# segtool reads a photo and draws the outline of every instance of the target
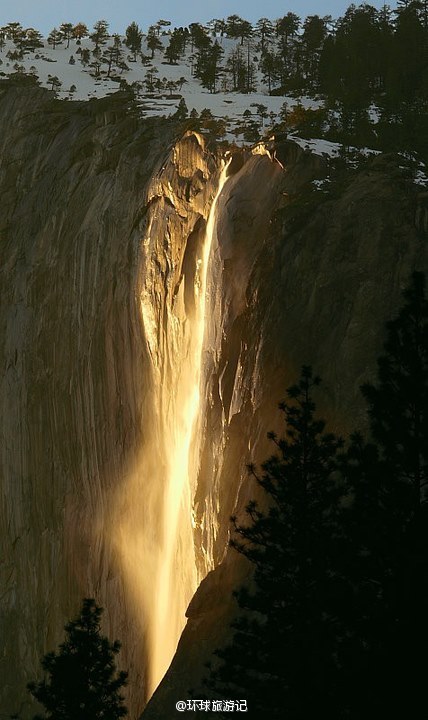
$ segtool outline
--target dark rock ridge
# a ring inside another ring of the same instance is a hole
[[[16,712],[25,720],[35,713],[24,684],[40,675],[39,657],[62,641],[64,623],[77,611],[82,597],[93,596],[105,609],[104,631],[123,642],[120,663],[131,672],[127,699],[131,718],[139,717],[146,699],[145,617],[136,595],[131,592],[115,538],[124,518],[134,517],[130,500],[121,501],[155,424],[151,340],[140,309],[143,295],[155,312],[153,325],[165,374],[174,357],[168,343],[168,314],[182,291],[184,320],[191,316],[193,298],[189,289],[195,270],[195,253],[204,231],[219,178],[220,153],[192,132],[177,140],[177,127],[171,121],[137,119],[125,94],[87,103],[66,103],[52,100],[49,91],[0,84],[0,338],[1,379],[0,446],[0,638],[0,710],[7,716]],[[195,545],[199,576],[209,573],[189,605],[188,622],[170,670],[144,714],[148,719],[172,717],[177,699],[186,699],[188,688],[199,686],[205,660],[220,642],[234,609],[230,600],[231,588],[248,572],[227,549],[229,515],[242,508],[255,491],[246,481],[245,462],[264,459],[267,452],[266,430],[277,428],[276,404],[305,362],[325,378],[319,405],[335,430],[365,423],[358,386],[372,374],[383,337],[383,323],[394,314],[411,270],[428,266],[424,202],[400,170],[396,158],[380,156],[334,182],[328,194],[311,190],[310,181],[328,173],[327,163],[286,142],[277,147],[275,161],[261,149],[236,153],[217,207],[217,235],[209,271],[209,307],[204,354],[200,469],[194,485]],[[150,485],[150,465],[139,470],[142,492],[132,502],[144,510]]]

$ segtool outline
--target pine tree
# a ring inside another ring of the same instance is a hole
[[[178,31],[174,30],[170,37],[169,44],[166,48],[164,55],[169,64],[176,64],[182,53],[183,47],[182,37]]]
[[[319,59],[323,43],[326,36],[326,25],[324,20],[317,15],[307,17],[303,25],[302,43],[303,55],[303,69],[306,77],[306,81],[314,90],[318,84],[318,71]]]
[[[127,711],[119,691],[126,683],[127,673],[122,671],[116,674],[114,660],[120,648],[120,642],[110,643],[108,639],[100,634],[100,621],[102,610],[93,599],[85,599],[78,617],[64,627],[68,636],[60,646],[58,653],[50,652],[42,659],[42,666],[47,677],[41,681],[29,683],[27,687],[35,699],[44,706],[46,712],[45,720],[116,720],[126,715]],[[44,720],[38,716],[33,720]]]
[[[247,523],[242,525],[236,517],[232,518],[234,533],[230,544],[252,563],[255,569],[253,586],[245,586],[236,594],[241,613],[233,625],[234,635],[231,645],[216,652],[222,663],[212,671],[207,683],[209,689],[223,697],[247,698],[251,717],[287,718],[334,717],[336,668],[335,655],[342,630],[340,616],[347,583],[336,571],[341,535],[339,518],[342,492],[334,479],[336,456],[343,442],[333,435],[324,433],[325,423],[314,417],[315,408],[311,391],[320,383],[308,367],[304,367],[298,384],[288,389],[287,400],[280,405],[286,421],[286,436],[278,440],[274,433],[269,434],[278,452],[262,465],[263,471],[261,477],[251,465],[250,471],[265,494],[267,510],[254,500],[246,507]]]
[[[255,107],[256,108],[256,112],[260,119],[262,127],[264,127],[264,120],[267,119],[268,115],[268,107],[260,103],[251,103],[251,107]]]
[[[173,80],[167,80],[165,84],[166,89],[168,89],[171,97],[172,94],[177,88],[176,82]]]
[[[227,17],[226,24],[226,33],[229,38],[240,38],[240,27],[243,20],[241,17],[236,14]]]
[[[134,20],[126,29],[126,34],[125,43],[130,49],[134,55],[134,61],[136,61],[137,53],[141,51],[142,42],[142,38],[143,34],[138,25]]]
[[[221,71],[220,64],[224,51],[217,41],[210,43],[199,50],[196,57],[195,77],[200,78],[202,85],[211,92],[216,93],[216,83]]]
[[[10,22],[3,28],[5,32],[7,37],[14,41],[21,36],[24,30],[20,22]]]
[[[56,27],[54,27],[48,36],[47,41],[52,47],[55,50],[56,46],[62,43],[62,34],[58,31]]]
[[[179,104],[175,113],[174,112],[174,116],[176,119],[181,121],[186,119],[188,116],[188,109],[185,101],[182,97],[179,102]]]
[[[391,675],[389,659],[393,653],[395,616],[391,592],[395,561],[394,500],[385,488],[379,451],[375,444],[368,442],[358,433],[352,433],[348,448],[339,461],[341,478],[348,489],[348,504],[344,524],[344,543],[338,572],[349,577],[351,590],[342,607],[342,617],[346,631],[338,649],[338,663],[341,669],[337,696],[339,704],[347,710],[345,717],[351,720],[359,720],[363,717],[369,720],[390,716],[386,710],[390,696]]]
[[[40,32],[33,28],[27,28],[25,32],[26,34],[24,44],[24,49],[27,50],[33,51],[39,48],[44,47],[43,40],[42,36]]]
[[[80,54],[80,59],[81,63],[85,68],[90,62],[90,52],[89,48],[83,48],[83,49]]]
[[[59,29],[63,37],[66,39],[67,43],[66,47],[67,49],[69,48],[70,40],[73,36],[73,27],[72,23],[62,23]]]
[[[53,91],[57,91],[62,85],[62,83],[57,76],[51,76],[49,73],[47,82],[51,85],[51,90]]]
[[[232,51],[228,57],[226,64],[226,68],[232,79],[232,89],[235,91],[245,92],[247,85],[247,68],[245,58],[242,50],[240,46],[236,46]]]
[[[300,60],[301,48],[298,33],[300,26],[300,20],[298,16],[290,12],[276,22],[276,31],[278,39],[278,51],[276,57],[276,62],[281,88],[285,89],[287,82],[294,76],[299,76],[299,86],[301,86],[300,69]]]
[[[191,47],[192,54],[195,47],[199,51],[211,45],[211,40],[209,36],[205,27],[199,23],[191,23],[189,26],[190,31]]]
[[[252,59],[253,45],[249,37],[246,44],[246,85],[245,92],[250,93],[256,89],[256,68],[255,64]]]
[[[241,47],[244,43],[244,40],[248,40],[252,37],[254,30],[252,25],[249,21],[243,20],[241,21],[239,28],[239,35],[241,43]]]
[[[94,42],[95,46],[95,50],[98,51],[101,45],[105,45],[107,41],[108,35],[108,31],[109,25],[107,21],[103,20],[99,20],[94,24],[93,28],[94,32],[90,35],[90,39]]]
[[[74,26],[73,31],[73,36],[78,40],[80,40],[88,35],[88,29],[85,23],[79,22]]]
[[[151,50],[151,59],[153,59],[156,50],[163,50],[163,45],[157,34],[154,26],[151,26],[148,31],[146,39],[147,48]]]
[[[271,39],[274,33],[274,28],[272,22],[267,18],[263,18],[265,17],[259,19],[255,26],[255,30],[257,34],[260,38],[260,50],[262,54],[265,52],[268,41]]]
[[[263,74],[263,80],[268,87],[269,95],[271,92],[273,84],[277,78],[277,60],[274,54],[270,52],[265,52],[262,56],[259,67]]]
[[[27,36],[27,32],[24,28],[21,32],[15,35],[14,42],[19,51],[23,52],[26,47]]]
[[[287,46],[290,39],[294,37],[297,33],[299,29],[300,25],[300,18],[295,14],[289,11],[285,16],[278,20],[276,24],[276,29],[277,35]]]
[[[360,435],[354,435],[346,456],[344,474],[347,478],[354,500],[350,515],[349,535],[353,546],[348,554],[348,566],[354,581],[353,617],[348,618],[352,631],[342,649],[341,662],[348,665],[348,690],[357,684],[364,689],[355,705],[355,718],[368,717],[416,716],[412,706],[416,704],[418,690],[424,688],[423,667],[419,661],[418,640],[423,647],[428,641],[428,626],[426,615],[428,600],[428,511],[426,490],[428,477],[428,303],[425,292],[425,276],[415,271],[410,285],[404,292],[404,305],[396,318],[388,323],[383,355],[379,358],[377,382],[363,385],[362,390],[368,404],[371,441],[366,443]],[[372,714],[367,714],[368,704]]]
[[[387,324],[387,336],[382,357],[378,361],[378,383],[363,385],[362,392],[368,403],[372,437],[380,448],[383,460],[402,493],[402,499],[409,517],[417,515],[426,498],[428,479],[428,303],[425,293],[426,282],[423,273],[414,272],[410,286],[403,294],[406,302],[396,319]]]
[[[425,72],[427,60],[426,51],[427,45],[425,32],[415,4],[411,3],[399,12],[395,25],[395,30],[393,42],[393,54],[391,60],[390,85],[389,87],[393,97],[395,106],[401,101],[406,109],[410,109],[415,103],[419,103],[421,95],[427,99],[426,73]]]
[[[183,76],[179,76],[181,77],[177,80],[177,84],[179,92],[181,92],[183,85],[187,83],[187,79]]]
[[[123,54],[121,47],[121,41],[119,35],[115,34],[113,37],[113,44],[108,46],[104,51],[101,58],[102,62],[106,63],[108,67],[107,70],[107,77],[110,77],[112,66],[121,67],[124,61]]]
[[[155,86],[156,80],[155,75],[159,73],[159,69],[154,66],[149,66],[149,67],[146,72],[146,76],[145,77],[144,82],[148,91],[149,92],[153,92],[155,88]]]

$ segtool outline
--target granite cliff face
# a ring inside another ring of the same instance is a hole
[[[122,641],[121,665],[131,671],[127,700],[131,718],[137,718],[159,677],[154,662],[162,617],[171,616],[170,656],[181,631],[187,603],[189,619],[172,666],[144,714],[149,718],[169,718],[176,701],[199,683],[204,661],[219,641],[233,609],[229,593],[246,571],[227,550],[228,518],[235,508],[241,509],[255,490],[246,481],[245,463],[263,459],[268,451],[264,434],[276,426],[275,405],[303,363],[312,364],[325,380],[320,406],[336,429],[365,423],[358,387],[372,372],[382,341],[383,322],[393,315],[412,268],[427,269],[426,235],[416,192],[402,175],[394,158],[378,157],[324,195],[308,192],[308,182],[326,173],[325,163],[289,143],[277,146],[274,158],[263,148],[235,153],[223,173],[224,153],[193,132],[177,138],[174,122],[138,120],[124,95],[84,104],[52,102],[47,91],[0,86],[0,338],[1,375],[0,558],[1,606],[0,707],[5,716],[18,711],[25,720],[33,711],[24,683],[39,676],[39,657],[62,641],[63,625],[77,611],[82,597],[93,596],[105,609],[104,630]],[[185,477],[177,480],[174,470],[182,466],[180,436],[187,444]],[[198,398],[194,415],[187,408],[187,396]],[[166,528],[174,525],[175,539],[167,547]],[[177,568],[168,578],[161,568]],[[194,339],[204,325],[199,345]]]
[[[40,674],[39,657],[61,641],[64,622],[76,613],[82,597],[94,596],[105,609],[105,631],[123,641],[121,665],[130,669],[128,701],[133,716],[142,709],[147,689],[146,632],[144,612],[131,589],[115,531],[121,527],[121,514],[132,512],[120,493],[140,465],[142,448],[152,422],[150,356],[141,310],[141,290],[149,274],[156,275],[152,288],[158,297],[160,314],[170,299],[170,276],[178,273],[189,235],[207,217],[215,187],[217,160],[192,136],[173,146],[173,126],[163,123],[141,125],[129,114],[126,97],[99,103],[67,105],[50,100],[49,93],[4,87],[0,98],[1,150],[0,180],[2,204],[0,235],[1,299],[1,537],[0,542],[2,602],[1,612],[0,709],[28,717],[30,700],[24,684]],[[155,213],[161,218],[150,249],[144,244]],[[143,507],[148,494],[138,500]]]

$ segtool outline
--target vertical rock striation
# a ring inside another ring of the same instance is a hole
[[[127,701],[133,718],[142,709],[147,693],[147,615],[140,595],[134,592],[142,577],[150,585],[150,569],[135,564],[139,536],[135,522],[153,523],[152,534],[157,532],[151,502],[164,491],[149,481],[160,455],[145,466],[140,463],[154,427],[153,396],[154,373],[149,318],[142,313],[144,287],[154,294],[159,315],[151,320],[162,334],[163,314],[170,303],[194,238],[202,231],[215,191],[217,160],[194,135],[173,145],[174,125],[166,122],[136,121],[125,95],[98,102],[66,104],[52,101],[46,91],[17,89],[6,84],[0,88],[0,186],[2,201],[0,224],[1,443],[0,538],[1,609],[0,704],[2,712],[28,717],[32,706],[24,684],[40,675],[40,657],[61,642],[64,624],[77,610],[83,596],[93,596],[105,609],[105,632],[122,641],[121,665],[131,671]],[[124,559],[122,541],[129,545],[130,553]],[[138,477],[138,498],[132,495]],[[135,529],[134,540],[125,533]]]

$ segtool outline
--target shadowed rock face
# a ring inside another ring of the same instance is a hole
[[[162,495],[162,488],[153,487],[151,467],[145,448],[156,427],[151,335],[154,331],[164,373],[175,358],[168,338],[168,312],[182,296],[181,320],[184,325],[193,312],[192,285],[197,251],[204,233],[219,174],[219,154],[193,133],[176,142],[174,124],[162,120],[139,122],[129,111],[126,96],[69,105],[51,100],[48,91],[14,88],[0,85],[0,364],[1,370],[0,403],[0,638],[0,709],[7,715],[17,712],[26,720],[33,711],[24,683],[40,675],[39,657],[62,641],[64,623],[76,613],[82,597],[92,596],[105,608],[104,631],[124,644],[119,663],[131,672],[127,700],[132,718],[143,710],[146,692],[146,616],[132,582],[133,567],[141,585],[152,578],[131,551],[126,568],[117,541],[118,528],[127,527],[129,548],[155,495]],[[276,153],[285,169],[265,155],[238,154],[229,167],[229,177],[217,204],[217,236],[211,251],[200,420],[200,469],[193,483],[196,562],[200,579],[209,573],[189,605],[189,619],[172,666],[143,717],[169,718],[177,701],[200,682],[204,662],[220,641],[233,611],[229,592],[247,571],[227,549],[228,519],[235,507],[240,511],[255,491],[246,481],[245,462],[264,459],[269,450],[264,433],[279,426],[274,407],[303,364],[312,364],[325,381],[319,405],[337,430],[365,422],[358,387],[373,372],[374,360],[382,344],[382,324],[394,313],[412,268],[427,268],[426,237],[414,227],[416,196],[400,177],[393,159],[377,158],[327,197],[307,195],[306,182],[325,173],[325,165],[287,142]],[[154,316],[152,326],[142,312],[142,297],[149,297]]]

